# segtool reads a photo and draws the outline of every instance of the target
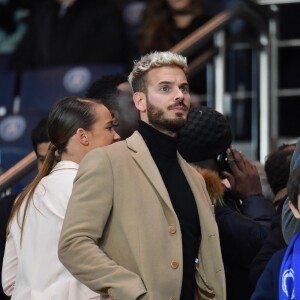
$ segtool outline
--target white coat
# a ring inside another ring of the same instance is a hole
[[[58,243],[63,222],[70,195],[72,190],[74,179],[78,169],[78,164],[70,161],[61,161],[54,168],[49,175],[43,178],[36,188],[32,201],[28,209],[27,215],[23,232],[22,244],[20,244],[21,235],[21,231],[17,221],[17,216],[13,219],[6,245],[2,271],[2,283],[4,291],[7,295],[12,295],[12,300],[55,300],[100,299],[100,295],[95,293],[75,279],[60,262],[57,255]],[[20,216],[22,221],[23,210],[25,206],[23,202]]]

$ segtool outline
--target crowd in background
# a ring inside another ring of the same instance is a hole
[[[196,0],[179,2],[162,0],[148,1],[144,0],[112,1],[103,0],[99,1],[91,0],[84,1],[80,0],[9,0],[0,2],[0,53],[12,54],[10,68],[17,70],[29,68],[37,68],[67,64],[74,64],[108,62],[122,62],[131,65],[133,59],[151,50],[167,50],[219,12],[238,1],[219,0],[211,1]]]
[[[272,197],[266,194],[256,166],[243,154],[232,147],[232,133],[226,117],[211,108],[198,106],[190,110],[188,120],[178,133],[178,149],[180,154],[204,179],[208,193],[204,195],[215,207],[215,217],[220,238],[220,245],[226,281],[226,294],[221,297],[228,300],[291,299],[300,299],[297,283],[299,274],[295,271],[294,282],[287,282],[284,271],[290,269],[296,270],[299,263],[293,263],[293,257],[298,259],[298,234],[299,224],[297,212],[299,208],[299,144],[283,144],[266,158],[264,172],[272,192]],[[72,0],[50,1],[12,1],[2,4],[0,19],[0,53],[11,53],[9,68],[19,71],[27,69],[73,64],[113,62],[119,62],[131,69],[132,60],[152,51],[166,51],[207,21],[216,13],[234,1],[181,1],[163,0],[141,1]],[[97,147],[102,147],[127,138],[138,129],[142,134],[170,193],[177,189],[168,185],[168,174],[164,173],[166,167],[173,166],[170,162],[174,157],[164,165],[161,153],[156,153],[151,137],[169,150],[171,146],[139,121],[139,114],[132,100],[132,90],[127,81],[127,73],[104,77],[94,82],[83,99],[69,97],[59,103],[52,111],[47,124],[50,136],[38,143],[51,143],[54,148],[47,148],[46,160],[38,179],[22,193],[13,209],[13,214],[9,217],[15,196],[1,199],[3,220],[7,221],[10,227],[10,239],[5,256],[17,257],[21,250],[14,250],[13,244],[24,238],[25,248],[23,255],[30,256],[30,244],[35,243],[23,223],[19,234],[18,213],[29,200],[36,188],[43,194],[40,182],[58,192],[54,187],[66,179],[67,192],[61,191],[63,207],[57,203],[49,208],[45,208],[37,195],[37,210],[49,211],[59,219],[59,225],[56,233],[60,231],[78,167],[85,154]],[[92,125],[102,118],[111,125],[109,136],[100,144],[94,144]],[[6,258],[2,281],[6,294],[12,295],[14,288],[11,284],[11,279],[17,267],[15,262]],[[82,297],[97,297],[92,291],[74,281],[76,293]],[[72,116],[76,125],[72,130],[61,118],[61,112],[66,113],[66,109],[75,112]],[[2,259],[4,251],[7,223],[1,227]],[[25,211],[29,226],[34,214],[26,205]],[[56,288],[61,297],[68,288],[62,285]],[[69,279],[69,274],[59,262],[64,277]],[[124,261],[122,255],[113,249],[112,254]],[[83,114],[86,119],[83,125],[77,122]],[[53,233],[52,240],[58,243],[59,235]],[[56,164],[55,151],[60,154],[60,161]],[[26,256],[19,261],[27,268]],[[70,152],[65,153],[66,146],[71,142]],[[183,178],[176,165],[176,176]],[[80,274],[82,282],[91,281]],[[52,179],[57,173],[64,179]],[[286,290],[281,289],[282,281],[287,285]],[[16,293],[22,294],[22,285]],[[109,240],[107,250],[111,251]],[[171,267],[177,269],[176,262]],[[40,267],[47,269],[41,262]],[[144,292],[142,288],[140,292],[142,297]],[[36,146],[34,151],[39,156]],[[103,294],[110,294],[104,289]],[[45,287],[48,280],[45,276]],[[64,161],[76,162],[69,164]]]

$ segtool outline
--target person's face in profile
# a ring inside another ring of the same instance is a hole
[[[116,133],[115,128],[115,121],[113,116],[111,112],[102,104],[97,104],[95,111],[97,121],[92,126],[91,130],[87,131],[86,132],[89,142],[89,151],[97,147],[102,147],[113,143],[120,140],[120,136]]]
[[[37,145],[37,154],[36,152],[37,158],[37,162],[38,170],[40,170],[43,163],[48,150],[48,149],[50,142],[44,142]]]
[[[300,204],[300,193],[298,196],[298,205],[297,209],[291,201],[289,201],[289,206],[293,214],[296,219],[300,219],[300,210],[299,212]]]
[[[119,91],[118,100],[117,98],[118,104],[118,110],[116,113],[119,125],[116,130],[120,135],[123,140],[128,137],[137,129],[138,125],[139,116],[139,112],[136,108],[132,97],[133,95],[131,88],[128,82],[125,82],[120,84],[117,88]]]

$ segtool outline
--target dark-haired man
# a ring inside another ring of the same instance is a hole
[[[118,121],[118,127],[116,127],[116,130],[122,139],[126,139],[137,129],[138,125],[139,113],[134,104],[132,97],[133,93],[125,74],[116,74],[104,76],[100,79],[95,81],[88,90],[86,95],[88,98],[97,99],[101,100],[111,111],[113,111],[115,116]]]

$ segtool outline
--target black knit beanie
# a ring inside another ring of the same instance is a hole
[[[178,138],[179,138],[179,145],[178,149],[180,154],[189,162],[196,162],[205,160],[215,158],[220,154],[224,153],[228,147],[230,147],[232,140],[231,130],[228,122],[224,115],[209,107],[204,106],[200,108],[192,108],[189,113],[188,119],[184,127],[180,130]]]

